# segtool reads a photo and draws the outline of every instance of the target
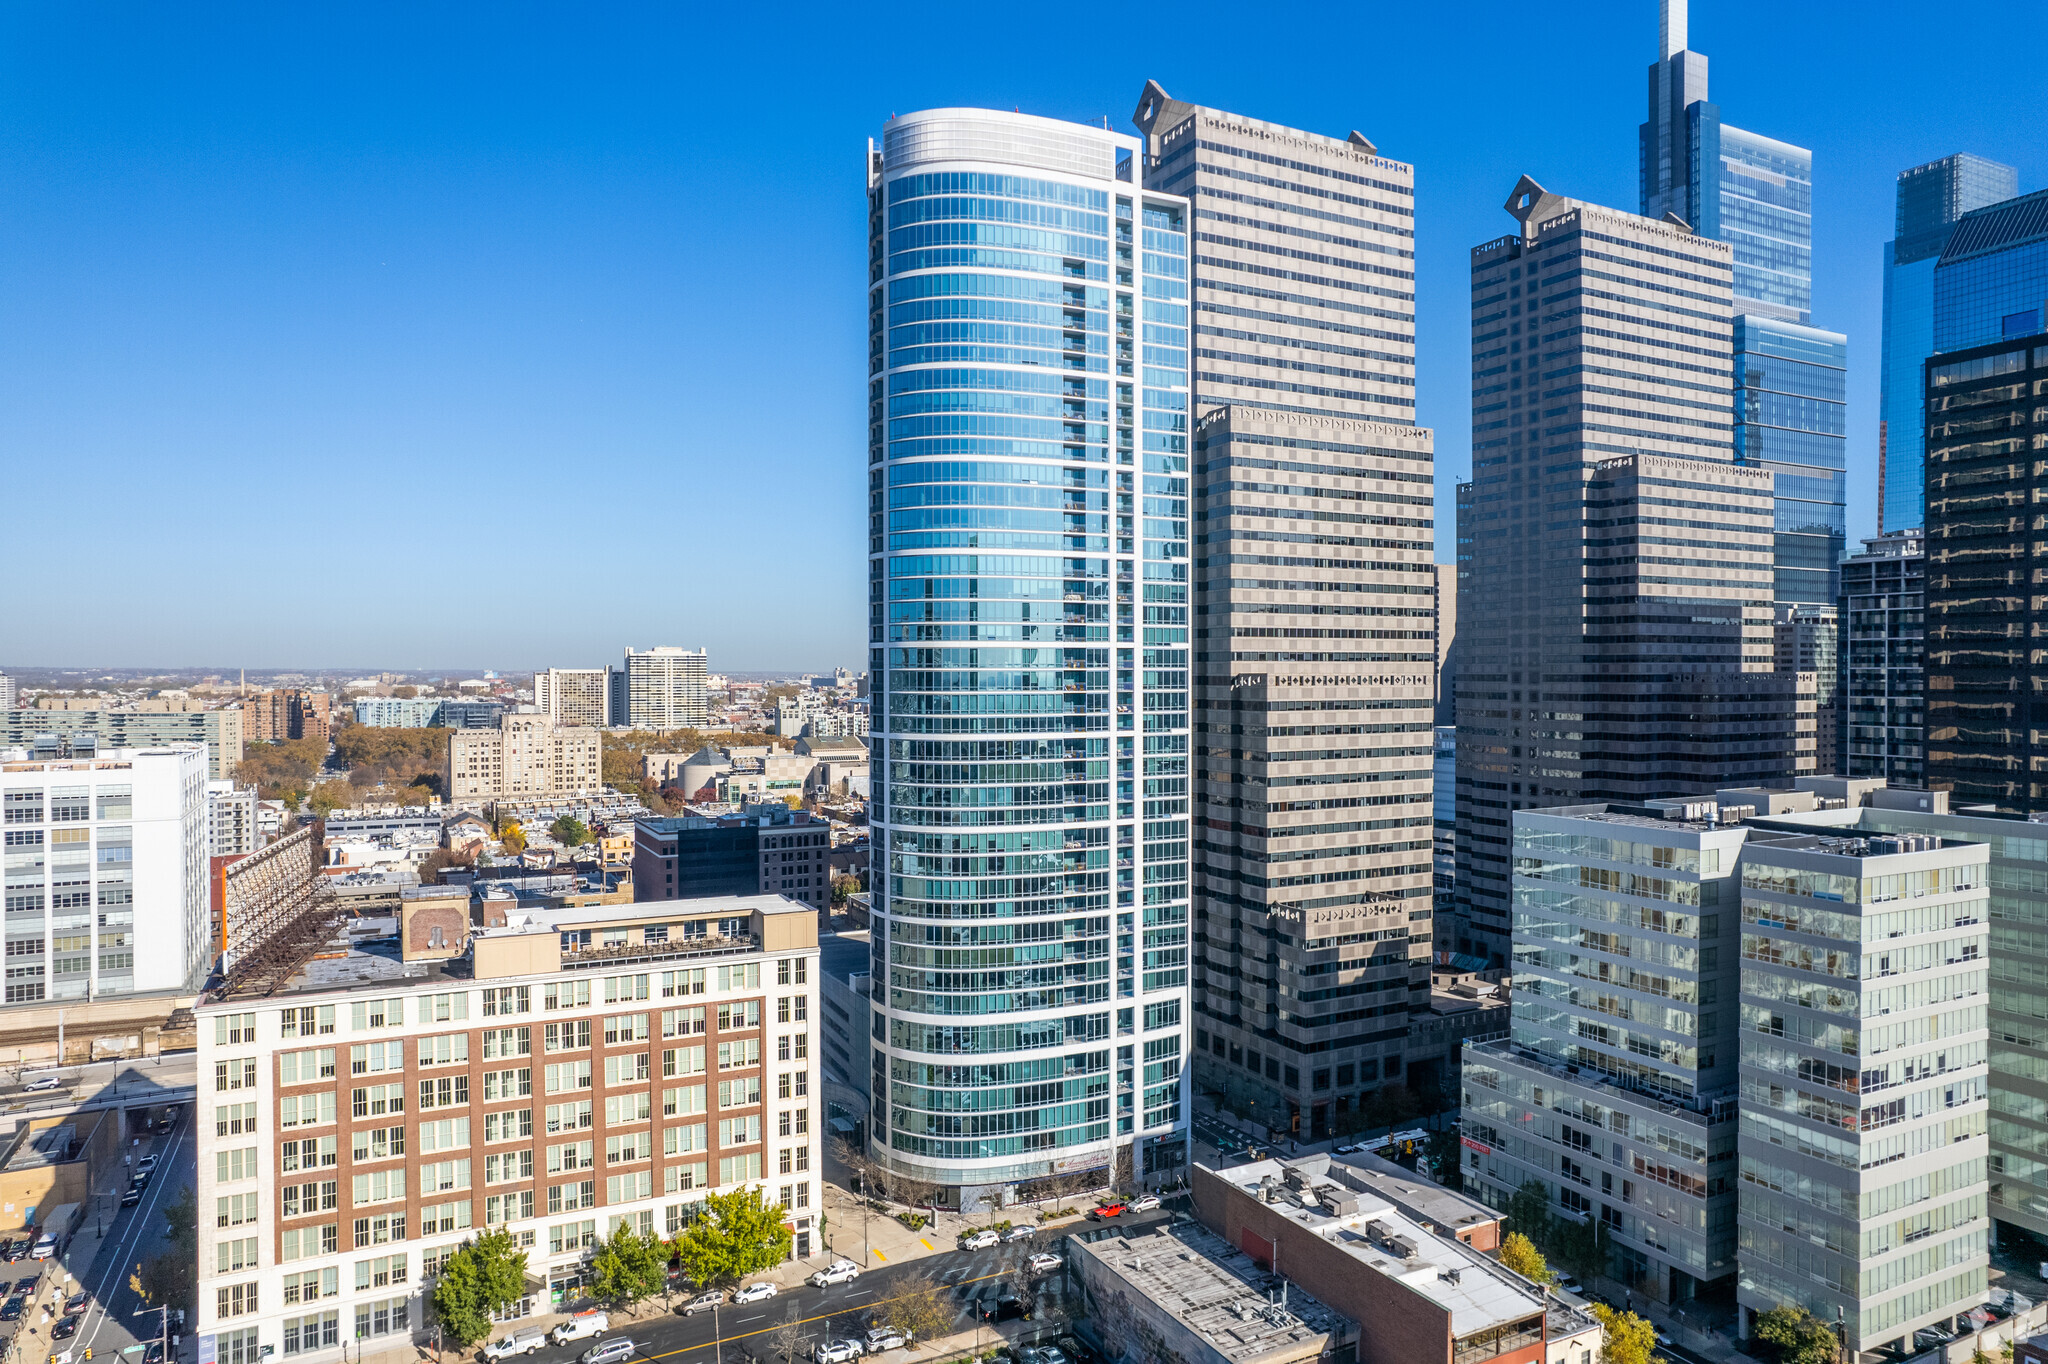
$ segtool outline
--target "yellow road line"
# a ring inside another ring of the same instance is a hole
[[[741,1340],[754,1336],[780,1330],[785,1323],[721,1338],[716,1344]],[[700,1344],[669,1351],[658,1355],[646,1355],[636,1357],[650,1361],[669,1358],[703,1348]],[[971,1279],[964,1279],[955,1284],[940,1286],[958,1288],[971,1284],[1004,1277],[1008,1271],[999,1271]],[[812,1317],[800,1319],[797,1324],[804,1325],[822,1321],[827,1321],[843,1312],[827,1312]],[[848,1310],[866,1311],[896,1300],[892,1298],[878,1300],[863,1307]]]
[[[877,1249],[870,1249],[875,1259],[886,1262],[888,1257]]]
[[[935,1248],[928,1239],[920,1238],[920,1242],[927,1251],[934,1251]]]

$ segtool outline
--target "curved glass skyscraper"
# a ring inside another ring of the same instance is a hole
[[[875,1156],[901,1175],[940,1184],[968,1208],[1027,1193],[1051,1178],[1123,1167],[1127,1181],[1184,1159],[1188,895],[1188,226],[1185,200],[1142,190],[1139,140],[1080,125],[988,110],[949,109],[898,117],[869,156],[870,327],[869,468],[873,802],[872,1140]]]

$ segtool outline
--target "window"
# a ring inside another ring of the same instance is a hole
[[[216,1241],[216,1274],[227,1274],[257,1267],[257,1237]]]
[[[333,1078],[335,1071],[335,1048],[318,1049],[283,1053],[279,1056],[279,1076],[281,1084],[304,1083]]]
[[[719,1120],[719,1144],[724,1147],[757,1143],[762,1140],[762,1120],[759,1114]]]
[[[546,1113],[546,1132],[550,1134],[561,1132],[590,1129],[593,1125],[592,1120],[593,1107],[591,1101],[586,1101],[548,1106]]]
[[[547,1212],[552,1213],[570,1211],[595,1206],[595,1180],[586,1180],[578,1182],[550,1186],[548,1190]]]
[[[353,1206],[359,1207],[406,1199],[407,1171],[403,1166],[390,1169],[353,1175]]]
[[[705,1113],[706,1109],[706,1085],[697,1085],[668,1088],[663,1091],[663,1116],[674,1116]]]
[[[592,1088],[592,1067],[589,1060],[548,1064],[544,1072],[544,1089],[546,1093],[552,1094]]]
[[[667,1010],[662,1013],[662,1034],[664,1038],[703,1035],[706,1029],[706,1010],[703,1005],[685,1008]]]
[[[228,1182],[257,1177],[257,1147],[246,1148],[216,1152],[217,1182]]]
[[[311,1215],[336,1209],[338,1205],[338,1182],[333,1180],[299,1183],[284,1183],[280,1190],[281,1215],[287,1218]]]
[[[419,996],[417,1002],[417,1019],[421,1024],[465,1020],[469,1017],[467,993],[441,993]]]
[[[469,1100],[469,1078],[466,1074],[418,1081],[419,1108],[426,1110],[468,1105]]]
[[[354,1287],[359,1291],[407,1283],[408,1255],[397,1254],[356,1261],[354,1268]]]
[[[687,1164],[667,1166],[664,1170],[664,1192],[675,1193],[708,1187],[708,1165],[705,1161]],[[672,1226],[678,1224],[672,1218]]]
[[[260,1214],[260,1193],[247,1193],[221,1197],[216,1199],[216,1227],[240,1226],[256,1220]]]
[[[353,1030],[359,1031],[401,1027],[403,1023],[403,999],[398,999],[354,1001],[351,1005],[351,1025]]]
[[[285,1009],[282,1013],[281,1026],[281,1036],[288,1038],[332,1034],[335,1030],[335,1010],[333,1005]]]
[[[588,1019],[545,1024],[543,1040],[544,1050],[551,1053],[568,1050],[587,1049],[591,1044],[591,1023]]]
[[[528,1189],[502,1195],[492,1195],[485,1199],[485,1225],[499,1225],[515,1220],[529,1219],[536,1215],[535,1191]]]
[[[360,1075],[404,1070],[403,1041],[395,1041],[356,1045],[351,1047],[351,1075]]]
[[[756,962],[742,965],[716,967],[716,988],[721,993],[733,990],[759,989],[760,985],[760,964]]]
[[[762,1101],[762,1086],[760,1077],[753,1076],[732,1080],[723,1080],[718,1083],[719,1105],[721,1109],[757,1105]]]
[[[336,1309],[325,1312],[284,1319],[282,1353],[287,1356],[335,1347],[339,1340],[339,1314]]]
[[[254,1283],[218,1286],[216,1290],[216,1317],[228,1318],[257,1313],[258,1286]]]
[[[761,1179],[763,1172],[762,1154],[758,1151],[719,1159],[719,1185],[726,1186]]]
[[[607,1181],[607,1204],[612,1206],[652,1196],[652,1175],[650,1171],[639,1171],[609,1177]]]
[[[483,991],[483,1016],[489,1017],[528,1013],[531,1009],[531,986],[515,986],[511,987],[488,988]]]
[[[666,1127],[663,1132],[664,1154],[671,1156],[706,1152],[708,1148],[707,1125],[703,1123]]]
[[[461,1248],[458,1244],[422,1249],[421,1272],[422,1280],[429,1280],[439,1276],[450,1258]]]
[[[215,1090],[220,1091],[256,1088],[257,1062],[253,1058],[230,1061],[215,1062]]]
[[[332,1136],[284,1141],[280,1148],[280,1170],[285,1173],[331,1167],[337,1164],[337,1138]]]
[[[603,980],[603,1002],[609,1004],[649,998],[649,975],[639,975],[608,977]]]
[[[510,1182],[531,1178],[533,1174],[533,1152],[528,1148],[496,1154],[485,1155],[485,1184]]]
[[[471,1160],[466,1158],[437,1162],[425,1163],[420,1166],[420,1193],[427,1194],[454,1191],[471,1187]]]
[[[334,1253],[338,1249],[338,1228],[334,1223],[321,1226],[285,1229],[280,1235],[280,1263]]]
[[[784,1024],[807,1021],[808,1013],[808,1003],[807,996],[781,996],[777,1002],[777,1022]]]
[[[533,1129],[533,1111],[529,1108],[485,1115],[484,1121],[484,1140],[488,1143],[526,1138],[531,1137]]]
[[[740,1041],[718,1043],[718,1066],[721,1071],[760,1065],[761,1044],[759,1039],[748,1039]]]
[[[554,1174],[594,1168],[594,1142],[584,1141],[551,1145],[547,1149],[547,1173]]]
[[[489,1101],[531,1096],[531,1068],[520,1068],[515,1070],[490,1071],[484,1073],[484,1100]]]
[[[352,1092],[351,1101],[352,1117],[359,1118],[404,1113],[405,1087],[401,1084],[384,1085],[355,1088]]]
[[[644,1082],[651,1076],[648,1053],[640,1052],[605,1057],[605,1079],[607,1085],[620,1085]]]
[[[706,1046],[698,1046],[664,1049],[663,1054],[662,1073],[664,1077],[686,1076],[704,1074],[706,1070]]]
[[[589,1005],[591,1001],[590,981],[586,980],[548,985],[544,987],[543,1005],[546,1010],[564,1009]]]
[[[282,1281],[283,1304],[288,1306],[316,1302],[322,1299],[339,1295],[339,1272],[337,1268],[329,1268],[284,1275]]]
[[[663,973],[661,977],[661,997],[666,998],[682,997],[707,994],[707,980],[705,968]]]
[[[258,1364],[258,1330],[252,1327],[238,1330],[222,1332],[217,1335],[217,1364]]]
[[[784,1111],[779,1114],[779,1136],[808,1135],[809,1109],[800,1109],[792,1111]]]
[[[419,1150],[423,1153],[454,1150],[467,1150],[470,1146],[470,1120],[466,1117],[423,1123],[419,1125]]]
[[[527,1027],[485,1029],[482,1034],[483,1058],[487,1060],[512,1058],[531,1055],[531,1029]]]
[[[457,1033],[419,1038],[417,1062],[421,1067],[455,1064],[467,1064],[469,1060],[469,1034]]]
[[[595,1221],[591,1219],[549,1227],[549,1254],[558,1255],[593,1246],[596,1242]]]
[[[216,1015],[215,1020],[215,1044],[220,1046],[250,1044],[256,1041],[256,1015],[252,1013],[238,1013],[227,1015]]]
[[[644,1131],[606,1137],[606,1160],[608,1164],[634,1163],[651,1159],[650,1133]]]
[[[620,1095],[608,1096],[605,1102],[608,1126],[648,1121],[651,1117],[651,1096],[644,1090]]]
[[[649,1040],[648,1014],[615,1015],[605,1019],[604,1041],[608,1045]]]
[[[780,959],[776,964],[777,972],[776,983],[780,985],[802,985],[807,983],[807,959],[803,958]]]
[[[406,1216],[402,1213],[354,1219],[354,1246],[358,1248],[400,1242],[406,1239]]]
[[[718,1028],[722,1031],[751,1029],[759,1027],[761,1022],[760,1000],[748,1001],[719,1005],[717,1010]]]
[[[216,1136],[238,1135],[256,1132],[256,1105],[251,1103],[216,1106]],[[283,1126],[295,1126],[296,1118],[282,1116],[287,1112],[297,1114],[296,1100],[280,1100],[281,1116],[280,1121]],[[328,1122],[332,1120],[332,1094],[327,1097]]]

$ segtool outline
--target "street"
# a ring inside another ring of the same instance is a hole
[[[16,1115],[55,1111],[84,1110],[116,1103],[127,1105],[160,1102],[190,1103],[195,1086],[197,1052],[178,1052],[162,1058],[118,1058],[81,1065],[32,1067],[23,1069],[10,1065],[0,1068],[0,1114]],[[60,1085],[48,1090],[29,1088],[54,1077]]]

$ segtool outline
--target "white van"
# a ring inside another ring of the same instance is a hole
[[[575,1314],[555,1327],[552,1333],[553,1340],[558,1345],[599,1335],[610,1329],[608,1314],[600,1310],[590,1310]]]
[[[34,1244],[30,1257],[37,1261],[47,1260],[57,1253],[58,1239],[55,1234],[46,1232],[39,1237]]]

